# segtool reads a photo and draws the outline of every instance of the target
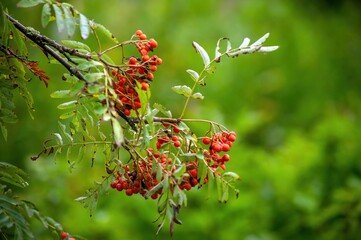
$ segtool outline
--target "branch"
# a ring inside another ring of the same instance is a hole
[[[53,47],[65,56],[66,56],[65,52],[66,53],[86,59],[90,59],[91,57],[90,55],[82,54],[74,49],[65,47],[53,40],[47,37],[40,34],[34,30],[23,25],[18,21],[6,13],[4,13],[7,18],[13,23],[13,25],[29,39],[50,55],[54,58],[60,63],[72,74],[81,80],[86,81],[82,73],[75,67],[67,61],[60,55],[54,50],[50,47]]]

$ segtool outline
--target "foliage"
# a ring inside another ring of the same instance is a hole
[[[202,59],[204,66],[200,72],[191,69],[187,70],[194,82],[192,88],[186,85],[174,86],[173,90],[186,98],[180,117],[173,117],[171,111],[156,102],[152,107],[150,101],[150,85],[154,79],[154,73],[163,60],[152,53],[158,45],[156,40],[148,38],[140,29],[128,40],[120,43],[110,31],[102,25],[90,20],[69,4],[50,0],[21,0],[17,6],[26,8],[42,4],[41,22],[44,28],[51,21],[55,21],[59,32],[66,30],[68,37],[73,36],[78,26],[82,38],[87,39],[92,33],[97,43],[97,51],[83,42],[65,40],[60,44],[35,30],[23,25],[4,11],[2,16],[4,24],[1,47],[4,67],[12,70],[2,73],[2,81],[7,83],[3,98],[12,97],[11,91],[19,86],[18,80],[26,80],[25,68],[48,86],[50,79],[35,61],[28,59],[24,39],[30,40],[42,50],[52,63],[64,65],[68,72],[61,77],[70,87],[52,92],[51,97],[67,100],[58,105],[58,109],[67,111],[60,116],[59,132],[53,133],[53,138],[45,141],[43,151],[30,159],[35,160],[44,154],[57,156],[64,151],[71,169],[79,162],[87,151],[93,152],[92,165],[101,150],[106,170],[100,182],[87,191],[87,195],[76,199],[90,209],[91,216],[100,196],[110,187],[119,191],[124,190],[128,196],[139,194],[146,198],[157,199],[157,208],[159,216],[158,234],[167,219],[170,223],[170,233],[173,234],[175,224],[182,224],[177,215],[181,207],[187,205],[187,197],[185,192],[194,187],[200,188],[206,184],[217,187],[218,202],[227,202],[229,189],[233,190],[238,197],[238,191],[234,186],[234,181],[240,179],[236,173],[226,171],[226,163],[231,159],[227,153],[236,139],[236,134],[220,124],[209,120],[184,118],[190,99],[205,99],[201,92],[195,89],[206,85],[206,77],[215,71],[214,64],[219,63],[223,57],[236,57],[240,55],[258,52],[264,53],[276,50],[277,46],[266,47],[262,45],[269,35],[268,33],[249,46],[250,39],[245,38],[238,48],[232,48],[229,39],[223,37],[217,43],[213,60],[201,45],[193,41],[193,46]],[[11,100],[2,119],[3,136],[7,138],[5,123],[15,122],[7,120],[13,115],[13,104]],[[189,122],[209,126],[205,133],[199,136],[188,126]],[[32,109],[31,96],[24,85],[21,90],[30,109]],[[121,52],[121,62],[117,63],[107,54],[114,51]],[[115,45],[104,49],[101,34]],[[121,156],[124,149],[129,154],[128,161]],[[75,161],[70,160],[74,151],[79,152]],[[221,52],[221,45],[226,42],[226,49]],[[14,31],[18,36],[12,37]],[[11,44],[14,39],[16,45]]]

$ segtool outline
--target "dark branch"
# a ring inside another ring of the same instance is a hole
[[[30,28],[28,28],[23,25],[18,21],[9,15],[5,13],[6,17],[13,23],[13,25],[29,39],[36,44],[47,53],[56,59],[60,63],[72,74],[81,80],[86,81],[82,73],[77,70],[78,69],[68,62],[60,55],[53,49],[50,47],[53,47],[64,55],[65,55],[65,52],[70,54],[76,56],[88,59],[92,58],[90,55],[82,54],[74,49],[68,48],[60,44],[49,38],[38,33]]]

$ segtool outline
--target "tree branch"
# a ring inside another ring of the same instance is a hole
[[[46,53],[50,55],[54,58],[60,63],[72,74],[81,80],[86,81],[82,73],[75,67],[67,61],[53,49],[50,47],[53,47],[66,57],[65,53],[68,53],[72,55],[87,59],[89,59],[92,57],[89,55],[79,53],[76,49],[68,48],[45,36],[35,31],[34,29],[26,27],[18,21],[9,15],[10,14],[5,13],[6,17],[13,23],[13,25],[29,39],[41,48]]]

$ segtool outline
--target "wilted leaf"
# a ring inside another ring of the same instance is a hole
[[[265,46],[267,47],[262,47],[257,51],[261,53],[266,53],[274,51],[278,49],[280,47],[278,46]]]
[[[250,39],[249,38],[245,38],[239,47],[240,48],[244,48],[248,46],[250,42]]]
[[[196,82],[198,82],[199,76],[199,75],[196,71],[189,69],[185,71],[190,74],[191,78]]]
[[[267,38],[269,37],[269,33],[267,33],[259,39],[254,43],[251,45],[251,47],[258,46],[262,45]]]
[[[207,66],[209,65],[210,61],[210,59],[207,53],[204,49],[204,48],[199,45],[199,44],[194,41],[193,40],[192,45],[196,50],[196,52],[200,54],[203,60],[204,65]]]
[[[220,47],[221,49],[220,45],[222,41],[226,40],[227,42],[226,52],[228,52],[231,48],[231,44],[229,40],[229,38],[222,38],[218,40],[216,46],[215,52],[215,56],[216,62],[220,62],[220,58],[222,55],[221,51],[220,53]]]

